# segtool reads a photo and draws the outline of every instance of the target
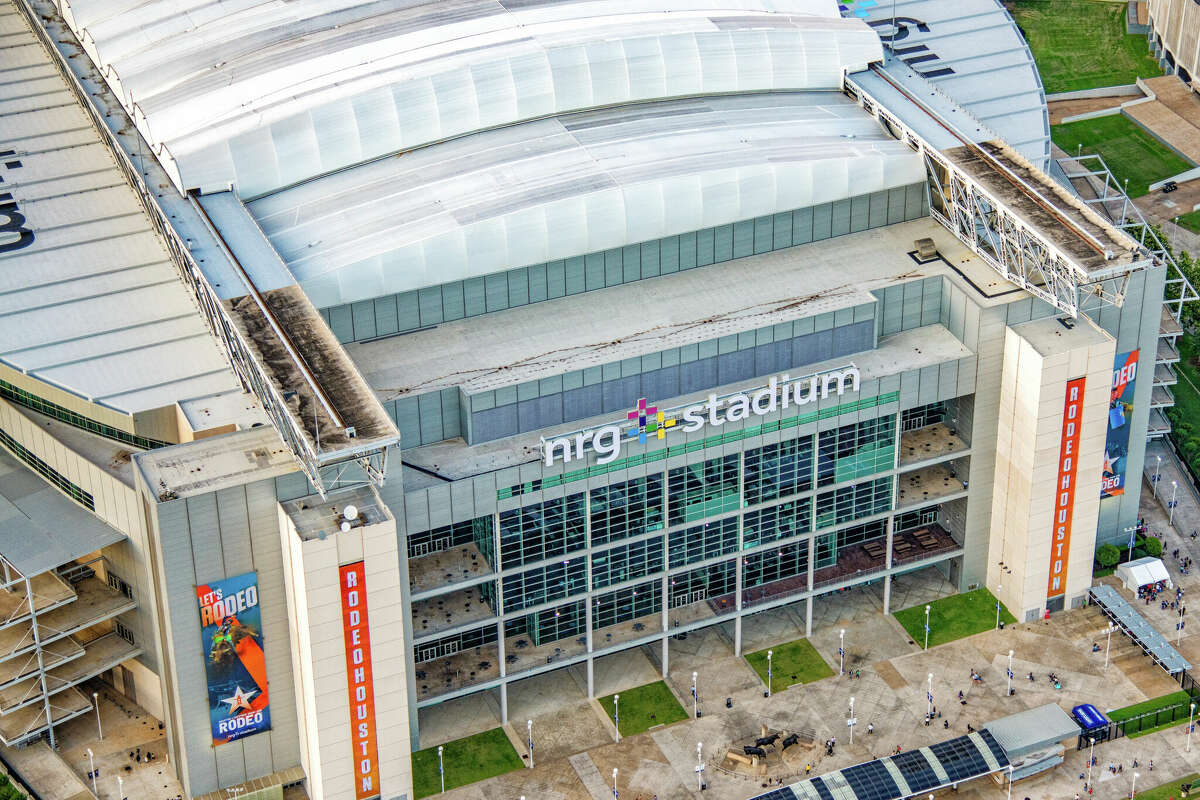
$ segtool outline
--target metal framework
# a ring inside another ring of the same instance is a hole
[[[891,134],[921,154],[925,164],[931,215],[1005,279],[1073,317],[1093,304],[1121,305],[1132,268],[1128,263],[1107,269],[1087,271],[1049,241],[1043,234],[892,113],[855,82],[846,77],[845,90]],[[969,147],[973,147],[1027,194],[1049,208],[1055,204],[956,131],[914,98],[913,102]],[[1092,243],[1106,258],[1111,258],[1110,247],[1096,239],[1093,235],[1064,219],[1062,223]]]
[[[126,150],[109,127],[50,35],[26,0],[15,4],[59,71],[137,196],[143,210],[159,235],[181,279],[245,391],[255,395],[279,435],[314,488],[323,496],[334,489],[367,484],[382,485],[386,470],[386,449],[392,442],[378,442],[361,448],[325,453],[312,443],[265,369],[224,307],[212,286],[192,256],[189,248],[172,225]],[[348,459],[359,463],[357,483],[346,480],[343,465]],[[328,408],[328,403],[319,387],[314,386],[315,400]],[[296,365],[301,374],[308,374],[307,365],[297,356]],[[325,483],[327,473],[339,476],[335,486]],[[114,104],[117,110],[107,113],[125,115],[119,104]],[[136,127],[129,123],[130,135],[139,136]],[[284,341],[285,348],[290,348],[290,342]]]
[[[0,652],[0,663],[23,660],[13,675],[4,679],[3,687],[10,692],[0,710],[0,741],[12,746],[45,734],[51,746],[56,747],[55,726],[93,710],[92,704],[75,686],[113,666],[112,661],[100,661],[66,675],[53,673],[56,668],[86,656],[85,649],[103,638],[80,643],[72,635],[133,608],[133,600],[117,602],[98,614],[91,608],[74,620],[67,616],[65,626],[61,610],[78,601],[74,585],[81,580],[99,579],[93,566],[106,561],[102,556],[85,563],[72,563],[39,575],[25,575],[4,556],[0,554],[0,592],[19,600],[0,620],[0,629],[26,625],[27,629],[8,650]],[[129,641],[118,651],[119,663],[139,655],[141,648]],[[63,641],[70,642],[76,653],[64,656],[61,650]],[[18,718],[6,725],[4,721],[11,714],[17,714]],[[19,696],[10,693],[27,682]],[[33,714],[23,710],[31,707],[39,709]],[[42,589],[34,587],[40,579]],[[46,594],[56,588],[58,593]]]
[[[1164,305],[1175,320],[1179,321],[1184,303],[1200,299],[1200,295],[1180,269],[1174,257],[1173,249],[1162,241],[1155,230],[1146,220],[1137,206],[1129,200],[1122,186],[1113,175],[1100,155],[1078,153],[1073,157],[1055,159],[1052,169],[1061,170],[1064,178],[1069,181],[1083,201],[1133,238],[1143,247],[1166,265],[1167,271]]]

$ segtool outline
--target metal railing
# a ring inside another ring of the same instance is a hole
[[[40,23],[28,0],[19,0],[15,4],[25,18],[27,24],[50,56],[51,61],[88,117],[139,200],[142,208],[165,247],[173,264],[245,390],[256,395],[275,428],[313,486],[324,495],[319,455],[287,406],[280,391],[274,385],[193,258],[187,245],[169,222],[148,188],[143,177],[102,116],[46,30]],[[141,136],[134,125],[132,135]],[[156,487],[165,492],[167,487]]]

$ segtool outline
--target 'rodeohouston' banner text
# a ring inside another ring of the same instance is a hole
[[[380,797],[379,776],[370,637],[368,625],[364,562],[360,561],[339,567],[351,727],[352,755],[354,766],[356,800]]]
[[[623,439],[635,439],[644,444],[649,433],[662,440],[669,430],[695,431],[708,426],[714,427],[756,416],[763,416],[795,406],[803,406],[829,397],[831,391],[838,397],[846,391],[858,392],[860,385],[860,371],[852,364],[840,369],[793,379],[786,374],[770,378],[766,386],[722,396],[710,394],[705,403],[660,410],[643,399],[626,415],[628,420],[584,430],[561,437],[541,440],[541,452],[546,466],[552,466],[557,459],[566,462],[584,458],[586,451],[591,450],[597,455],[597,464],[607,464],[619,456]]]
[[[1125,489],[1127,459],[1139,350],[1117,355],[1115,359],[1109,411],[1101,492],[1102,497],[1122,495]]]
[[[1082,415],[1085,378],[1079,378],[1067,382],[1061,438],[1059,467],[1057,473],[1051,548],[1051,559],[1048,582],[1048,598],[1056,597],[1065,593],[1065,581],[1070,542],[1078,453]]]
[[[213,744],[219,745],[270,729],[269,700],[256,573],[251,572],[196,587],[200,619]]]

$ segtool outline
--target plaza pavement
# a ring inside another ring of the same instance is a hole
[[[1107,710],[1178,690],[1178,686],[1121,634],[1113,634],[1107,670],[1104,653],[1106,621],[1096,608],[1077,609],[1042,620],[986,632],[923,651],[891,616],[882,615],[881,586],[874,585],[817,600],[811,642],[836,672],[839,629],[846,628],[847,669],[862,669],[861,679],[836,676],[762,697],[763,685],[743,659],[734,657],[729,635],[718,626],[672,644],[669,683],[681,699],[690,699],[691,671],[698,670],[703,716],[613,743],[611,724],[575,679],[560,680],[562,690],[580,693],[568,711],[533,717],[537,765],[445,793],[446,800],[609,800],[613,769],[617,768],[621,798],[743,800],[768,790],[761,781],[721,772],[716,765],[727,746],[758,734],[759,726],[812,734],[816,747],[790,748],[775,773],[792,783],[810,762],[816,775],[890,753],[897,744],[909,749],[963,734],[1001,716],[1054,701],[1066,709],[1085,701]],[[1187,752],[1183,725],[1162,732],[1096,746],[1095,799],[1127,798],[1135,758],[1141,762],[1141,790],[1200,770],[1200,736],[1192,753]],[[1086,756],[1070,747],[1063,765],[1014,786],[1013,795],[1034,800],[1071,800],[1081,789]],[[745,625],[746,651],[797,638],[803,631],[803,604]],[[941,576],[927,570],[901,578],[893,591],[894,609],[915,605],[951,591]],[[636,685],[658,679],[655,660],[638,650],[597,673],[599,695],[601,671],[609,682]],[[1145,484],[1143,511],[1153,530],[1166,534],[1168,554],[1177,546],[1200,561],[1200,546],[1168,526],[1165,511]],[[1183,530],[1200,529],[1200,503],[1181,484],[1175,523]],[[960,786],[956,793],[967,799],[1001,800],[1005,791],[988,778]],[[1175,642],[1174,612],[1140,604],[1138,610]],[[1200,666],[1200,622],[1181,639],[1180,652]],[[945,716],[933,725],[925,726],[927,675],[932,673],[936,708]],[[1184,577],[1168,562],[1173,578],[1190,593],[1200,594],[1200,568]],[[707,792],[696,791],[696,743],[703,743]],[[524,718],[514,715],[510,736],[524,755]],[[844,720],[853,695],[858,726],[851,746]],[[1012,648],[1015,696],[1007,697],[1008,650]],[[839,739],[835,756],[826,757],[820,743],[832,735]],[[1063,690],[1054,690],[1045,675],[1053,670],[1062,678]],[[1110,760],[1125,766],[1116,776],[1104,769]],[[981,672],[984,684],[971,686],[970,672]],[[966,695],[966,706],[956,701],[959,689]],[[868,721],[875,725],[874,735],[865,734]],[[723,707],[726,696],[733,698],[733,709]],[[1037,680],[1032,684],[1024,677],[1032,670]]]

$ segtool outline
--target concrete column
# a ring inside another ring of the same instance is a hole
[[[744,561],[742,556],[738,555],[735,560],[735,625],[734,640],[735,656],[740,657],[742,653],[742,605]]]
[[[886,615],[890,613],[890,596],[892,577],[891,575],[886,575],[884,579],[883,592],[883,614]]]
[[[587,694],[589,699],[594,699],[595,695],[594,686],[594,667],[593,618],[593,607],[590,592],[585,606],[586,643],[587,655],[586,665],[587,679]],[[590,589],[590,568],[588,580]]]
[[[663,678],[668,677],[669,667],[669,645],[670,633],[668,607],[669,599],[669,582],[665,572],[661,580],[661,609],[662,643],[661,673]]]
[[[814,598],[811,593],[806,599],[806,620],[805,633],[806,637],[812,635],[813,623],[813,612]]]
[[[506,652],[504,636],[504,620],[497,620],[497,642],[498,646],[497,655],[501,682],[500,691],[501,724],[508,724],[506,665]]]

